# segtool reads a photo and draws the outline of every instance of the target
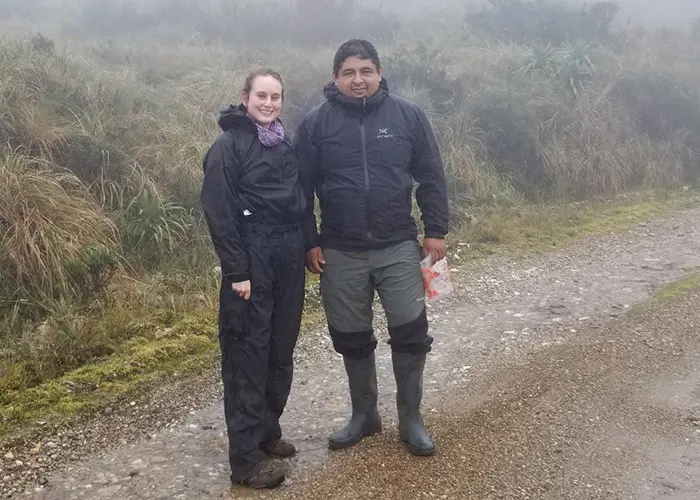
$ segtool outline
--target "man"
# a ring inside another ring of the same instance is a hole
[[[307,201],[305,232],[308,270],[321,275],[321,294],[334,349],[343,356],[351,393],[352,415],[347,425],[329,438],[329,448],[340,449],[354,445],[364,437],[380,432],[382,427],[377,408],[377,381],[374,352],[377,342],[372,326],[372,304],[376,289],[387,317],[394,374],[397,385],[397,405],[401,437],[414,455],[431,455],[435,453],[435,444],[425,428],[420,412],[424,363],[431,346],[425,307],[425,293],[420,266],[421,253],[415,221],[411,213],[413,180],[419,183],[416,195],[425,231],[422,250],[437,262],[447,253],[444,238],[448,231],[448,209],[444,171],[436,139],[425,113],[414,104],[389,92],[375,48],[367,41],[354,39],[343,44],[334,56],[333,81],[324,88],[326,101],[313,109],[302,120],[295,138]],[[317,231],[314,209],[314,193],[318,196],[321,210],[320,236]]]

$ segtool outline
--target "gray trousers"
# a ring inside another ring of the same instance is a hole
[[[373,330],[373,312],[372,305],[376,290],[387,318],[390,347],[396,352],[423,353],[430,352],[433,339],[429,336],[425,305],[425,291],[420,266],[420,247],[417,241],[406,241],[383,249],[357,252],[349,252],[332,249],[323,249],[325,261],[324,271],[321,275],[321,295],[335,351],[344,356],[362,358],[374,351],[378,344]]]

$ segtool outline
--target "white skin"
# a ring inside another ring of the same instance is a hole
[[[361,59],[354,56],[346,59],[343,63],[337,74],[332,74],[335,84],[341,94],[349,97],[360,98],[373,96],[379,89],[382,76],[382,69],[377,67],[370,59]],[[424,238],[422,247],[424,256],[430,254],[433,262],[441,260],[446,254],[446,244],[443,239],[431,238]],[[323,267],[326,263],[324,259],[323,252],[320,246],[307,251],[307,269],[313,273],[318,274],[323,273]]]
[[[281,83],[275,78],[269,75],[263,75],[255,78],[252,83],[251,88],[249,93],[243,92],[241,96],[241,100],[253,120],[263,127],[268,128],[280,116],[283,99],[283,88]],[[233,283],[232,285],[233,291],[246,300],[249,300],[251,293],[251,283],[249,279],[248,281]]]
[[[251,88],[249,93],[243,92],[241,96],[242,103],[245,105],[250,116],[260,125],[267,128],[278,118],[281,112],[283,99],[283,88],[281,83],[275,77],[268,75],[263,75],[255,78],[252,83]]]

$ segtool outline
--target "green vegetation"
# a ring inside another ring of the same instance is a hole
[[[203,327],[194,328],[194,333],[188,331],[190,324],[177,323],[167,338],[152,339],[136,336],[123,343],[117,352],[98,362],[68,372],[53,380],[27,388],[31,375],[26,364],[13,364],[0,382],[0,437],[13,434],[26,425],[41,421],[58,423],[77,413],[103,409],[118,398],[134,395],[136,391],[148,388],[149,384],[175,372],[190,373],[211,367],[217,351],[216,328],[211,321],[204,319],[209,327],[206,332],[196,332]]]
[[[694,273],[687,277],[665,287],[655,296],[656,300],[664,303],[673,301],[683,296],[700,288],[700,273]]]
[[[583,8],[517,0],[499,1],[464,18],[407,19],[356,0],[272,0],[268,2],[87,0],[41,1],[1,0],[0,15],[8,34],[0,39],[0,253],[0,431],[15,427],[44,411],[42,397],[58,412],[89,408],[171,368],[212,355],[218,282],[216,262],[198,203],[202,156],[217,134],[216,111],[239,97],[242,80],[249,67],[263,63],[281,71],[287,85],[284,121],[291,132],[304,112],[321,99],[321,87],[329,78],[334,48],[349,36],[366,36],[377,43],[392,90],[423,105],[437,129],[447,172],[455,238],[472,244],[469,255],[482,255],[497,247],[544,248],[595,232],[618,228],[691,199],[633,195],[640,190],[660,193],[695,184],[700,172],[700,51],[696,30],[614,31],[615,8],[609,1]],[[308,327],[321,321],[312,278],[304,323]],[[71,384],[100,390],[63,393]],[[19,34],[15,28],[31,20],[32,32]]]
[[[647,300],[632,307],[628,314],[634,316],[642,316],[650,309],[658,309],[666,305],[679,301],[700,290],[700,271],[695,270],[683,278],[664,286],[657,291]]]
[[[500,251],[523,253],[545,251],[562,246],[579,238],[627,229],[636,224],[643,223],[653,217],[662,216],[676,210],[697,206],[699,194],[695,191],[681,192],[653,191],[649,192],[635,192],[608,199],[594,199],[583,201],[553,201],[547,204],[523,204],[510,208],[492,207],[482,207],[469,223],[456,231],[449,237],[453,257],[473,259]],[[465,254],[463,248],[467,243],[470,249]]]

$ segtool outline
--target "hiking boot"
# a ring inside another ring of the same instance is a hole
[[[281,485],[285,481],[285,476],[283,468],[281,464],[277,464],[273,462],[262,461],[256,466],[248,477],[241,481],[240,484],[255,489],[272,489]]]
[[[361,439],[382,432],[382,426],[381,419],[377,410],[377,401],[378,397],[375,355],[372,353],[361,359],[355,359],[344,356],[344,363],[348,377],[352,407],[352,415],[346,426],[329,437],[329,449],[336,450],[346,448],[358,443]]]
[[[280,439],[267,443],[261,443],[260,448],[267,454],[273,457],[278,458],[287,458],[292,456],[296,453],[296,449],[294,445],[290,442],[282,439]]]
[[[436,450],[435,444],[425,428],[420,411],[420,406],[422,398],[422,386],[423,372],[426,358],[426,354],[417,354],[392,352],[393,369],[397,386],[397,406],[399,421],[399,430],[401,438],[406,444],[411,453],[420,456],[426,456],[433,455]]]

